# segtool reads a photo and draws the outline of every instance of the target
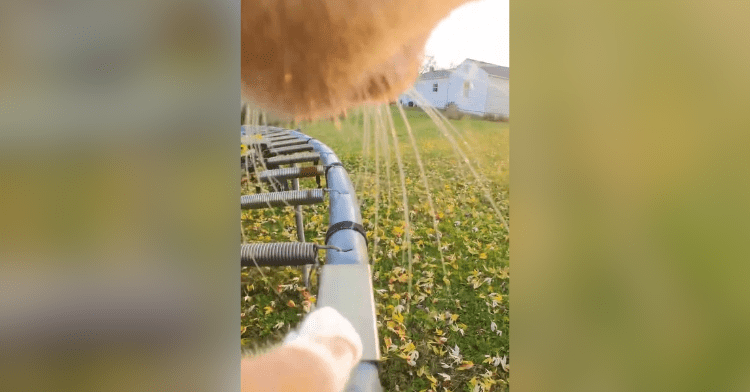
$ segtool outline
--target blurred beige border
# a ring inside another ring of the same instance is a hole
[[[512,51],[515,84],[513,150],[513,287],[514,299],[511,346],[513,391],[663,391],[750,390],[750,247],[750,169],[750,109],[750,5],[744,2],[618,2],[614,3],[513,1],[511,5]]]

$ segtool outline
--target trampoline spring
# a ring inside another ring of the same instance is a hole
[[[314,146],[307,144],[300,145],[294,145],[285,147],[277,148],[272,148],[268,150],[269,154],[275,155],[288,154],[296,153],[301,152],[314,151]]]
[[[312,177],[321,175],[325,172],[323,166],[306,166],[304,167],[293,167],[270,170],[264,171],[259,173],[259,179],[262,181],[283,180],[297,178]]]
[[[241,196],[241,209],[257,209],[273,207],[279,207],[305,205],[320,203],[324,201],[324,193],[323,189],[311,189],[307,190],[299,190],[276,192],[254,194]]]
[[[317,257],[317,247],[314,243],[292,242],[287,243],[257,243],[241,245],[240,257],[242,266],[294,266],[311,264],[315,264]]]
[[[316,152],[304,152],[291,155],[285,155],[268,158],[266,161],[267,165],[271,166],[275,166],[287,164],[298,163],[311,162],[320,160],[320,154]]]
[[[344,250],[338,247],[330,245],[318,245],[313,243],[299,242],[290,242],[286,243],[254,243],[241,245],[240,256],[241,266],[290,266],[309,265],[316,264],[318,250],[334,250],[338,252],[349,252],[353,249],[348,249]]]
[[[304,140],[299,139],[293,140],[277,142],[272,141],[272,148],[276,149],[277,148],[289,147],[290,146],[305,144],[308,143]]]
[[[291,140],[299,140],[299,138],[293,135],[281,135],[277,136],[265,136],[263,139],[267,140],[273,143],[287,142]]]

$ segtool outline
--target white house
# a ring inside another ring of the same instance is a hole
[[[422,74],[415,83],[414,88],[432,107],[443,108],[450,103],[455,103],[462,112],[480,115],[491,114],[509,116],[509,68],[470,59],[466,59],[454,69],[442,70],[435,70]],[[414,99],[403,93],[399,98],[399,102],[406,106],[418,106]]]

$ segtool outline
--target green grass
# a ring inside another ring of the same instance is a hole
[[[403,157],[411,224],[412,276],[408,275],[402,194],[396,161],[391,147],[391,184],[389,193],[386,166],[380,153],[380,191],[376,191],[375,164],[372,139],[368,153],[363,152],[363,120],[360,114],[341,121],[341,131],[328,121],[299,124],[300,130],[328,144],[341,159],[355,184],[370,245],[370,257],[374,247],[373,276],[382,357],[381,380],[385,390],[418,391],[426,390],[441,391],[507,390],[509,373],[498,360],[509,355],[509,241],[507,233],[464,163],[460,165],[451,145],[425,113],[417,110],[407,111],[407,117],[416,138],[437,212],[444,252],[444,264],[440,259],[431,215],[413,151],[400,115],[395,107],[391,107]],[[243,271],[242,346],[256,349],[279,341],[301,318],[315,300],[302,286],[299,270],[292,268],[251,268]],[[466,118],[452,123],[469,145],[459,142],[473,164],[484,179],[482,183],[508,220],[508,149],[509,124]],[[295,239],[293,212],[288,209],[243,212],[243,226],[249,241],[286,241]],[[323,243],[328,221],[326,206],[310,206],[304,208],[306,240]],[[377,232],[375,231],[376,193],[379,193]],[[457,346],[461,358],[451,357],[451,350]],[[412,365],[407,360],[416,350],[418,357]],[[411,301],[408,290],[409,279],[412,284]],[[312,187],[315,183],[306,181],[303,186]]]

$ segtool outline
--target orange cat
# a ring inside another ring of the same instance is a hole
[[[431,31],[450,11],[469,0],[242,0],[241,82],[243,99],[277,114],[302,118],[316,118],[338,114],[348,108],[367,102],[388,102],[409,87],[417,77],[425,44]],[[308,391],[337,392],[343,390],[350,372],[361,358],[362,346],[359,336],[348,321],[332,308],[323,308],[311,313],[302,323],[299,333],[291,333],[282,345],[265,354],[242,359],[242,391]]]

